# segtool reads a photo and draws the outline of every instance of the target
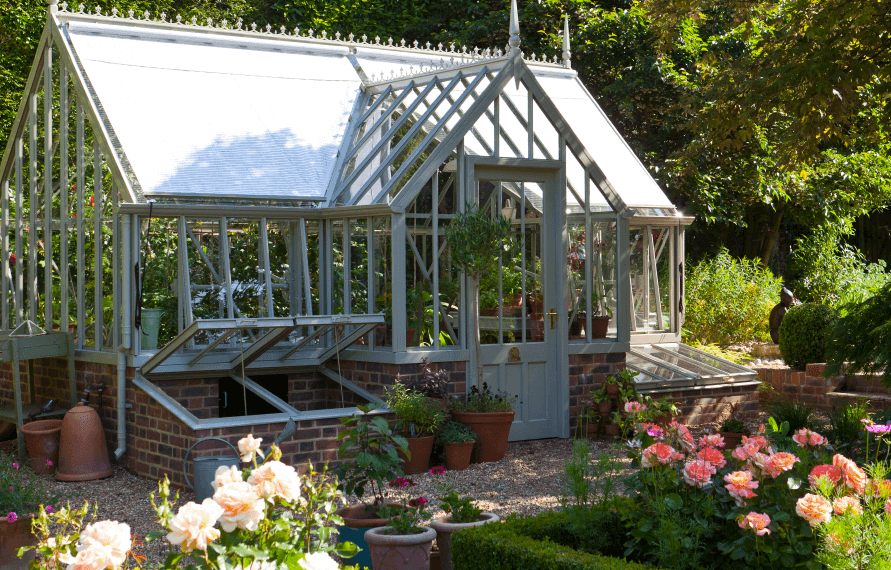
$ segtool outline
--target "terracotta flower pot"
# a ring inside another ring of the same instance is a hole
[[[742,443],[742,437],[748,435],[747,433],[731,432],[718,432],[724,439],[725,445],[725,449],[732,449],[738,446]]]
[[[473,462],[493,462],[501,460],[504,456],[515,412],[486,412],[482,413],[466,412],[452,412],[453,420],[466,425],[478,435],[477,444],[474,450]]]
[[[15,522],[8,522],[5,517],[0,518],[0,567],[4,570],[24,570],[28,568],[29,561],[35,558],[36,554],[32,551],[24,555],[22,559],[18,558],[17,552],[20,547],[35,546],[38,541],[31,531],[32,516],[26,515],[20,515]]]
[[[661,414],[655,418],[656,423],[663,426],[666,426],[670,424],[673,418],[672,414]]]
[[[427,436],[425,437],[407,437],[408,447],[410,454],[410,459],[405,460],[405,455],[401,452],[399,453],[400,457],[404,462],[403,469],[406,475],[425,473],[428,469],[434,441],[434,436]]]
[[[598,403],[598,410],[601,415],[608,415],[612,410],[612,401],[602,402]]]
[[[605,384],[606,392],[607,394],[611,396],[615,396],[619,394],[619,386],[620,385],[611,383],[609,384]]]
[[[469,466],[473,449],[475,442],[448,443],[444,445],[445,457],[446,469],[454,471],[467,469]]]
[[[423,533],[407,535],[385,534],[393,528],[385,526],[371,529],[366,532],[365,537],[369,547],[373,570],[415,570],[429,568],[432,543],[437,536],[437,532],[432,528],[425,528]]]
[[[620,429],[620,425],[613,423],[609,423],[604,426],[605,434],[608,436],[615,437],[619,435]]]
[[[611,317],[607,316],[592,316],[591,333],[591,338],[606,338],[608,332],[608,328]]]
[[[38,474],[54,474],[59,461],[59,449],[63,420],[53,419],[34,421],[23,425],[21,431],[24,436],[30,460],[31,469]]]
[[[359,553],[347,560],[350,565],[357,565],[362,568],[371,566],[371,558],[367,542],[364,537],[369,529],[385,526],[389,523],[389,519],[378,517],[367,512],[367,505],[361,504],[337,509],[336,514],[342,518],[344,522],[343,526],[338,527],[339,542],[348,541],[355,543],[361,549]],[[388,503],[388,506],[405,506],[397,504]]]
[[[451,535],[456,531],[499,521],[499,517],[495,514],[486,512],[480,514],[479,520],[467,523],[452,523],[450,516],[439,518],[431,522],[430,525],[436,532],[437,543],[441,556],[441,566],[443,570],[452,570],[451,555]]]

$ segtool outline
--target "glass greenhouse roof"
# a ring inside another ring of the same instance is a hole
[[[639,374],[636,379],[637,388],[668,388],[749,382],[757,380],[757,373],[750,369],[684,344],[654,344],[632,346],[626,357],[626,366]]]

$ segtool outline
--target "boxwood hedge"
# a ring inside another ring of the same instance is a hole
[[[452,562],[454,570],[571,570],[652,570],[653,567],[619,559],[592,554],[574,549],[579,540],[570,529],[571,525],[566,512],[544,512],[533,517],[521,517],[513,515],[503,522],[461,530],[452,536]]]

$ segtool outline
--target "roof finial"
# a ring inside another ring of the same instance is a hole
[[[511,8],[509,30],[510,35],[509,44],[511,48],[511,54],[512,56],[519,53],[520,39],[519,32],[520,34],[518,19],[518,13],[516,0],[511,0]]]
[[[565,68],[571,68],[571,63],[570,59],[571,55],[570,48],[570,39],[569,30],[568,15],[564,15],[563,47],[563,51],[562,55],[563,59],[563,64]]]
[[[49,0],[49,13],[52,14],[57,14],[58,12],[58,0]]]

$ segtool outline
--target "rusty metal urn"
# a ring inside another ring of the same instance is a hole
[[[92,408],[81,402],[64,415],[60,443],[59,465],[55,477],[61,481],[86,481],[108,477],[113,474],[104,433],[98,413]]]

